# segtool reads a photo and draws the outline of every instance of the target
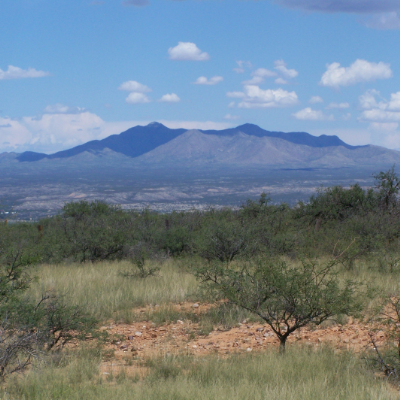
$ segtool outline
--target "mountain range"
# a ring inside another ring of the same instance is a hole
[[[233,128],[222,130],[200,130],[170,129],[160,123],[154,122],[146,126],[137,126],[119,134],[110,136],[102,140],[94,140],[78,146],[52,154],[37,153],[29,151],[19,154],[3,153],[0,157],[3,161],[13,160],[22,163],[50,162],[63,159],[81,164],[87,161],[104,163],[105,159],[112,163],[129,162],[135,165],[175,165],[179,166],[192,165],[199,167],[212,165],[239,166],[256,166],[321,167],[334,168],[346,166],[379,165],[387,165],[400,162],[400,152],[373,145],[351,146],[335,136],[322,135],[317,137],[305,132],[271,132],[252,124],[246,124]]]

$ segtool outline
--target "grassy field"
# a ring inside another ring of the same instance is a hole
[[[278,354],[275,348],[264,352],[220,357],[216,355],[196,356],[191,355],[155,357],[140,360],[142,374],[123,369],[117,374],[103,375],[100,370],[103,355],[101,347],[85,347],[58,355],[36,366],[22,376],[12,376],[3,386],[0,392],[0,399],[110,399],[166,399],[170,400],[197,399],[286,399],[355,399],[388,400],[400,398],[400,394],[381,376],[368,368],[360,356],[345,351],[337,352],[327,346],[316,350],[300,346],[292,345],[284,356]],[[111,320],[129,323],[141,317],[160,324],[183,317],[173,310],[172,304],[188,301],[207,301],[193,276],[185,271],[185,261],[167,261],[162,264],[159,274],[145,279],[123,277],[121,273],[133,267],[126,262],[87,264],[40,265],[35,272],[38,280],[32,284],[29,295],[38,299],[44,291],[52,290],[63,294],[103,322]],[[344,276],[372,282],[380,293],[398,290],[400,284],[397,273],[384,273],[375,267],[375,261],[365,262],[360,261],[349,271],[342,271]],[[237,309],[227,309],[223,304],[200,317],[192,315],[206,330],[211,330],[213,325],[221,323],[228,327],[250,316],[247,312]],[[156,312],[138,315],[137,307],[157,306]]]
[[[399,398],[399,394],[382,380],[375,377],[372,372],[364,369],[359,359],[350,353],[335,354],[328,349],[315,352],[302,348],[295,348],[283,357],[273,350],[262,354],[234,356],[224,359],[213,356],[199,358],[193,357],[169,357],[146,360],[145,364],[148,368],[148,375],[143,378],[126,374],[122,371],[117,376],[107,375],[103,378],[99,375],[100,353],[94,350],[84,350],[59,360],[57,366],[50,366],[28,373],[23,379],[13,378],[7,385],[7,392],[3,391],[3,399],[33,399],[37,400],[58,399],[99,399],[176,400],[192,399],[207,400],[281,399],[290,400],[340,399],[365,400],[392,400]]]

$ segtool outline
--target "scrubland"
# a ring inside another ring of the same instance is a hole
[[[321,191],[307,203],[298,203],[295,207],[271,204],[264,194],[258,202],[248,201],[238,210],[225,209],[164,214],[127,212],[100,202],[68,203],[58,216],[42,220],[37,224],[0,225],[0,325],[1,399],[135,398],[140,399],[392,399],[399,398],[400,288],[400,205],[397,199],[400,183],[393,169],[377,175],[377,188],[365,191],[356,185],[350,188],[335,187]]]

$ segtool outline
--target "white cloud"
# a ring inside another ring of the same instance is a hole
[[[263,108],[284,107],[296,105],[298,102],[298,98],[296,92],[289,92],[282,89],[272,90],[270,89],[264,90],[255,85],[245,85],[243,91],[244,92],[228,92],[226,96],[231,97],[243,98],[242,100],[238,105],[239,108]]]
[[[209,79],[203,76],[201,76],[194,82],[193,83],[193,84],[202,85],[215,85],[224,80],[222,76],[215,76]]]
[[[127,103],[131,104],[148,103],[151,101],[148,97],[148,96],[143,93],[137,92],[131,92],[125,100]]]
[[[280,85],[284,85],[289,83],[288,81],[280,77],[276,79],[275,78],[275,83]]]
[[[72,107],[57,103],[58,104],[50,105],[46,106],[44,110],[43,109],[44,113],[51,114],[75,114],[87,111],[83,108],[77,107]]]
[[[361,114],[360,119],[361,121],[378,122],[387,122],[400,121],[400,92],[392,93],[389,101],[382,99],[379,103],[376,99],[377,96],[381,96],[379,92],[375,90],[370,90],[364,94],[359,97],[359,101],[360,107],[364,110]]]
[[[359,97],[359,104],[362,109],[367,109],[378,108],[379,106],[376,100],[375,96],[381,95],[380,94],[377,90],[373,89],[369,90],[364,94]]]
[[[175,103],[180,102],[181,99],[174,93],[170,93],[172,94],[166,94],[161,97],[158,101],[160,102]]]
[[[277,76],[277,73],[273,71],[263,68],[259,68],[253,72],[252,73],[251,75],[254,76],[265,78],[273,77]]]
[[[273,71],[263,68],[258,68],[258,69],[254,71],[251,73],[252,79],[248,80],[242,82],[242,84],[247,85],[258,85],[264,82],[265,78],[277,77],[277,73]]]
[[[228,115],[227,113],[224,117],[224,119],[229,120],[237,120],[241,118],[241,117],[236,115],[232,115],[228,113]]]
[[[298,72],[296,70],[292,69],[287,69],[286,66],[287,64],[282,60],[278,60],[274,62],[275,66],[275,69],[281,73],[284,77],[288,79],[292,79],[298,76]]]
[[[236,104],[233,100],[232,103],[231,101],[228,105],[228,108],[235,108]]]
[[[309,107],[306,108],[291,115],[298,120],[319,121],[324,121],[328,120],[330,121],[334,120],[334,119],[333,115],[325,115],[322,111],[318,110],[314,110]]]
[[[325,101],[319,96],[312,96],[309,101],[310,105],[311,104],[323,103]]]
[[[332,102],[325,108],[328,109],[348,109],[350,106],[350,104],[345,102],[341,103],[336,103]]]
[[[194,43],[188,42],[179,42],[177,46],[168,49],[169,58],[172,60],[181,60],[200,61],[204,61],[209,60],[210,57],[208,53],[201,51]]]
[[[131,92],[147,93],[152,91],[152,89],[147,86],[140,83],[136,81],[130,80],[132,81],[127,81],[122,83],[118,88],[119,90]]]
[[[391,121],[400,121],[400,112],[387,111],[380,109],[372,109],[370,110],[366,110],[362,112],[360,119],[362,121],[387,122],[386,121],[390,122]]]
[[[26,70],[10,65],[9,65],[7,70],[5,71],[4,71],[0,69],[0,80],[20,79],[25,78],[38,78],[48,76],[51,74],[49,72],[41,71],[39,71],[33,68],[29,68]]]
[[[365,60],[358,59],[348,67],[342,67],[337,62],[327,65],[327,71],[322,76],[320,83],[319,85],[337,88],[340,86],[347,86],[362,82],[367,82],[379,79],[389,79],[393,74],[390,65],[382,62],[377,63],[369,62]]]

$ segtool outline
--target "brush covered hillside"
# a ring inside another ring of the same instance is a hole
[[[229,167],[258,166],[275,167],[288,166],[297,168],[302,167],[318,167],[339,168],[344,166],[377,165],[387,165],[400,162],[400,152],[376,146],[350,146],[335,136],[322,135],[317,137],[304,132],[270,132],[252,124],[245,124],[234,128],[222,130],[198,130],[170,129],[161,124],[155,122],[145,126],[136,126],[118,135],[113,135],[101,140],[91,141],[76,147],[49,155],[41,153],[27,152],[20,154],[8,154],[2,156],[3,162],[16,161],[30,163],[68,160],[68,164],[102,163],[106,161],[111,164],[122,162],[137,165],[173,165],[182,166],[193,165],[200,168],[215,165],[221,165]]]

